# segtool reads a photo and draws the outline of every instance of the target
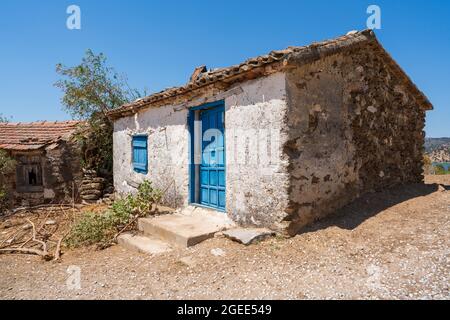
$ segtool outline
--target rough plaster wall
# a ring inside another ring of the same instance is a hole
[[[287,171],[287,158],[282,159],[282,144],[286,136],[283,123],[286,117],[285,84],[285,74],[280,73],[243,83],[237,85],[243,90],[237,90],[237,94],[227,95],[225,101],[226,137],[226,155],[227,211],[229,216],[236,221],[246,225],[260,225],[271,226],[282,219],[286,214],[288,178]],[[135,191],[135,186],[145,178],[154,182],[157,187],[164,188],[174,180],[166,196],[166,204],[175,207],[181,207],[188,204],[189,171],[188,166],[189,147],[187,121],[188,111],[184,109],[180,111],[177,105],[149,109],[134,116],[117,120],[114,126],[114,178],[116,191],[123,194]],[[149,173],[145,175],[134,173],[131,162],[131,142],[133,134],[148,134],[149,164]],[[203,96],[208,96],[209,92],[205,92]],[[236,92],[236,87],[229,92]]]
[[[403,182],[418,182],[421,178],[424,113],[404,90],[403,86],[396,82],[382,62],[369,51],[360,51],[353,54],[332,56],[311,64],[290,71],[287,76],[289,139],[284,148],[290,162],[290,202],[288,211],[291,215],[286,219],[290,224],[288,231],[292,234],[313,221],[331,213],[353,200],[363,193]]]
[[[160,108],[148,109],[131,117],[123,118],[116,121],[114,125],[114,181],[116,191],[120,194],[132,193],[136,191],[136,186],[145,179],[152,181],[155,187],[167,191],[164,198],[164,204],[174,207],[179,207],[187,204],[188,198],[188,141],[187,110],[175,111],[171,105]],[[148,175],[137,173],[133,170],[132,161],[132,136],[138,134],[148,134]]]
[[[289,178],[287,172],[287,158],[283,156],[282,147],[287,136],[285,131],[286,111],[286,86],[284,73],[277,73],[268,77],[258,79],[240,84],[243,92],[225,99],[226,113],[226,154],[227,170],[226,174],[227,208],[228,215],[235,221],[243,225],[255,225],[277,227],[277,223],[283,220],[288,200],[288,189]]]

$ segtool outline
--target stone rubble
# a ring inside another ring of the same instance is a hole
[[[103,202],[107,204],[111,204],[114,199],[114,188],[111,183],[108,183],[107,179],[98,176],[95,170],[84,170],[83,175],[83,180],[80,189],[80,196],[84,203],[92,203]]]
[[[247,228],[237,228],[233,229],[222,232],[226,237],[232,240],[240,243],[246,245],[254,244],[254,243],[262,241],[270,237],[275,236],[275,232],[267,229]]]

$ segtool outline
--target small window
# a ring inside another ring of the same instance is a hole
[[[136,172],[141,173],[148,173],[148,145],[147,140],[148,140],[147,136],[134,136],[132,141],[133,163],[133,167]]]
[[[38,156],[19,156],[16,168],[16,177],[17,191],[22,192],[41,192],[43,183],[42,179],[42,175],[41,158]]]

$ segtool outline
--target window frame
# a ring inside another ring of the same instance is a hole
[[[20,193],[33,193],[42,192],[44,189],[43,172],[42,159],[42,155],[38,154],[17,154],[16,157],[17,161],[16,166],[16,175],[15,179],[16,183],[16,191]],[[31,170],[36,169],[36,184],[30,184],[28,180],[29,178],[26,173]]]
[[[133,135],[132,138],[131,145],[131,149],[132,155],[131,160],[133,168],[133,170],[137,173],[143,174],[147,174],[148,172],[148,135]],[[138,149],[145,150],[145,165],[144,163],[140,163],[135,161],[135,150]],[[145,142],[145,146],[142,146],[136,145],[140,143],[138,142]]]

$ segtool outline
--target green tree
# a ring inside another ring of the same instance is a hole
[[[7,118],[1,113],[0,114],[0,123],[4,123],[9,122]]]
[[[435,174],[438,175],[445,175],[450,173],[444,169],[446,168],[442,165],[440,164],[436,164],[438,165],[435,165]]]
[[[112,167],[112,138],[113,126],[106,112],[143,96],[138,90],[131,89],[125,76],[118,73],[112,68],[108,66],[106,56],[101,53],[97,55],[91,50],[87,50],[80,64],[71,68],[59,63],[55,69],[62,78],[54,84],[63,91],[62,103],[65,109],[76,119],[85,120],[88,125],[77,135],[83,155],[83,166],[88,169],[111,171]]]

